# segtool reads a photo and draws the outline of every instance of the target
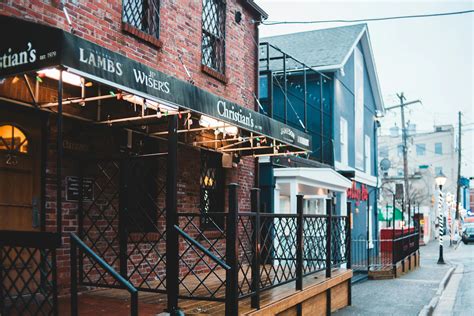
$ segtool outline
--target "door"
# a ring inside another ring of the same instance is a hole
[[[39,230],[40,192],[41,136],[41,121],[38,113],[25,109],[15,109],[20,106],[9,106],[2,104],[0,108],[0,230],[17,230],[24,231]]]

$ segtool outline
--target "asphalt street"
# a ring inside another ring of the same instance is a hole
[[[457,248],[446,245],[444,249],[444,257],[447,264],[443,265],[437,264],[439,245],[437,241],[433,241],[420,248],[421,256],[421,263],[419,268],[396,279],[382,280],[371,280],[354,284],[352,290],[352,306],[337,311],[334,315],[418,315],[425,305],[429,304],[431,300],[435,296],[441,281],[451,267],[462,264],[464,268],[460,274],[459,285],[455,287],[454,297],[449,314],[454,315],[474,315],[473,298],[474,282],[473,278],[474,254],[474,245],[461,245]],[[448,299],[444,304],[441,297],[439,303],[448,306]]]

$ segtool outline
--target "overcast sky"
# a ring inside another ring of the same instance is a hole
[[[463,175],[474,176],[474,57],[474,14],[470,14],[430,18],[373,22],[368,22],[370,36],[383,97],[387,107],[399,103],[395,93],[404,91],[407,101],[421,99],[424,105],[414,104],[408,112],[408,119],[417,125],[417,131],[431,131],[434,124],[453,124],[457,127],[457,112],[462,110],[465,129],[463,136]],[[389,1],[385,0],[369,1],[354,0],[350,1],[324,0],[256,0],[269,15],[269,21],[298,21],[340,19],[354,19],[447,12],[474,9],[474,1],[470,0],[461,1],[445,0]],[[329,23],[325,24],[260,26],[260,37],[340,26],[349,24]],[[388,114],[382,123],[384,131],[400,120],[398,111]]]

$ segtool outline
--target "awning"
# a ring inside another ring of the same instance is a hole
[[[307,195],[312,194],[316,194],[318,188],[319,189],[328,190],[338,192],[346,192],[347,189],[351,187],[352,182],[333,169],[329,168],[275,168],[274,173],[275,181],[280,187],[284,187],[284,184],[289,184],[294,183],[299,187],[298,192]],[[304,191],[306,187],[308,191]]]
[[[154,102],[204,115],[229,124],[261,137],[268,137],[272,140],[276,140],[285,146],[289,152],[300,152],[310,151],[312,137],[296,129],[197,87],[191,83],[178,79],[67,32],[60,29],[5,16],[0,16],[0,26],[2,30],[2,46],[0,50],[0,77],[4,77],[26,73],[53,67],[64,67],[68,72],[81,76]],[[250,148],[256,146],[252,139]]]

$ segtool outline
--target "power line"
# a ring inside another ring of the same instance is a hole
[[[379,17],[375,18],[353,19],[347,19],[325,20],[301,21],[255,21],[257,22],[266,25],[294,24],[308,24],[331,23],[345,23],[364,22],[379,21],[394,20],[403,19],[422,18],[437,17],[444,16],[459,15],[473,13],[474,10],[465,10],[463,11],[445,12],[439,13],[423,14],[413,15],[399,16]]]

